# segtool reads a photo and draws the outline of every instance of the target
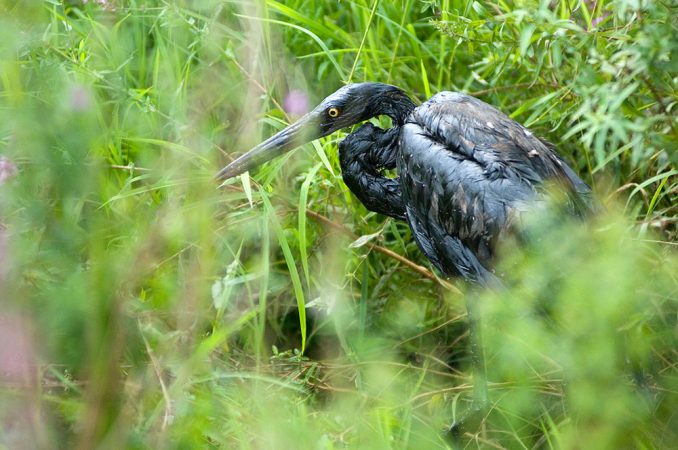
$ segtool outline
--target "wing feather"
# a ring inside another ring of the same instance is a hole
[[[409,221],[415,233],[415,238],[428,256],[447,274],[473,272],[472,278],[486,281],[491,275],[479,269],[468,255],[473,254],[483,269],[491,269],[493,249],[499,236],[510,230],[515,217],[543,201],[544,197],[541,193],[545,182],[553,181],[575,199],[591,190],[555,152],[553,147],[537,138],[527,129],[493,107],[473,97],[461,93],[443,92],[436,95],[412,112],[402,130],[398,169]]]

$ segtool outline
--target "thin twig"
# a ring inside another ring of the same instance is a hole
[[[376,244],[368,242],[365,245],[372,249],[396,260],[427,278],[456,293],[462,293],[459,289],[446,281],[439,278],[432,272],[426,268],[386,248]],[[307,216],[315,220],[333,228],[354,239],[359,238],[353,232],[344,226],[334,222],[328,218],[308,209],[306,212]]]
[[[368,242],[366,244],[369,248],[392,258],[398,261],[429,279],[435,282],[444,288],[459,294],[461,294],[459,288],[438,277],[432,272],[426,268],[382,246]],[[324,216],[311,210],[307,210],[306,215],[311,218],[328,226],[354,239],[359,238],[351,230],[344,226],[335,222]],[[229,184],[228,188],[242,193],[243,189]],[[296,208],[292,210],[299,212]]]
[[[639,183],[635,183],[631,182],[633,183],[627,183],[621,186],[608,195],[607,199],[609,200],[610,199],[616,195],[632,187],[639,187]],[[640,187],[639,191],[647,204],[649,201],[649,197],[647,192],[644,188]]]
[[[127,170],[138,171],[150,172],[152,169],[145,168],[132,165],[122,166],[124,165],[111,165],[108,167],[115,169]]]
[[[467,316],[467,312],[456,316],[444,322],[433,328],[427,330],[404,340],[395,344],[394,347],[399,346],[411,341],[419,338],[427,334],[433,333],[447,326],[452,323],[462,320],[463,318]],[[463,333],[461,338],[466,338],[468,333]],[[449,347],[454,347],[457,341],[456,341]]]
[[[233,57],[233,62],[238,68],[248,79],[256,87],[263,93],[261,94],[266,94],[274,104],[284,115],[288,123],[292,122],[284,108],[276,101],[274,97],[270,95],[264,86],[253,76]]]
[[[162,430],[165,430],[166,428],[173,420],[172,401],[166,386],[162,375],[160,366],[145,336],[141,329],[141,322],[137,320],[141,335],[147,352],[152,363],[153,368],[159,382],[164,400],[165,406],[162,426]]]

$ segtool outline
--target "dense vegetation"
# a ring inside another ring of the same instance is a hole
[[[678,260],[674,251],[678,242],[678,6],[671,0],[521,0],[496,2],[463,0],[222,1],[0,0],[0,448],[451,448],[675,448],[678,444]],[[297,114],[346,82],[367,80],[395,83],[420,102],[441,89],[473,93],[548,139],[594,189],[605,211],[584,226],[535,217],[539,236],[522,249],[507,241],[500,266],[509,289],[502,293],[482,292],[457,280],[440,281],[413,243],[407,225],[367,212],[341,182],[336,149],[340,133],[307,146],[217,190],[212,176],[225,162],[294,119]],[[484,419],[454,444],[444,430],[468,407],[472,392],[464,297],[474,296],[482,311],[491,407]]]

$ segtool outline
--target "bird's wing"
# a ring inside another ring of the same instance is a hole
[[[441,92],[416,109],[410,117],[410,121],[420,126],[437,141],[445,145],[449,150],[473,160],[484,167],[488,177],[495,178],[519,177],[530,183],[539,183],[549,179],[559,179],[574,191],[588,190],[588,186],[577,176],[555,152],[553,146],[537,138],[526,128],[492,106],[468,95],[454,92]]]
[[[481,280],[486,277],[468,261],[468,249],[485,268],[489,268],[494,246],[498,237],[511,227],[513,218],[541,201],[542,196],[537,195],[546,181],[553,180],[570,195],[577,197],[577,192],[589,189],[549,146],[531,134],[531,132],[496,109],[473,97],[457,93],[444,92],[436,95],[413,111],[401,132],[401,153],[398,170],[405,202],[408,206],[408,219],[412,228],[420,230],[418,241],[422,249],[428,246],[428,253],[434,253],[443,271],[449,273],[471,271]],[[465,248],[454,252],[455,245],[443,244],[450,236]]]

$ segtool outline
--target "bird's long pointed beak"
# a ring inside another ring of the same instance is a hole
[[[219,171],[215,178],[224,181],[248,171],[305,143],[321,137],[318,125],[313,114],[309,113],[293,124],[282,130],[242,155],[225,167]]]

